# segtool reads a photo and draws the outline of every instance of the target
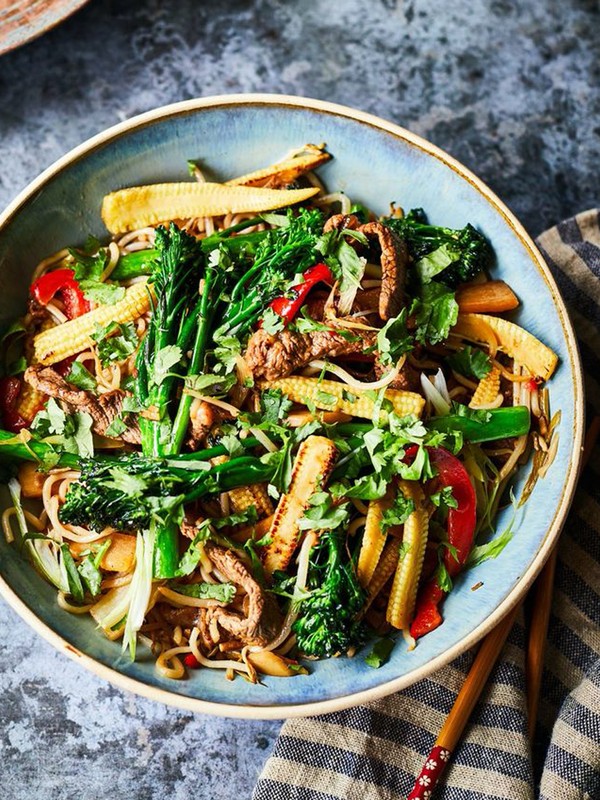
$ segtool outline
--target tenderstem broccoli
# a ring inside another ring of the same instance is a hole
[[[356,617],[364,604],[365,594],[357,579],[354,567],[346,549],[346,534],[339,529],[322,533],[319,543],[313,548],[307,582],[308,595],[301,601],[300,614],[293,626],[299,650],[305,655],[323,658],[345,653],[352,646],[361,644],[364,638],[363,627]]]
[[[460,283],[470,281],[483,270],[487,270],[493,265],[494,255],[491,246],[486,237],[470,224],[461,229],[456,230],[444,227],[430,225],[422,208],[410,210],[403,218],[389,217],[384,220],[385,224],[396,232],[406,243],[416,271],[421,281],[428,282],[434,277],[453,289]]]

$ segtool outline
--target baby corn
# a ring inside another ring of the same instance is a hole
[[[489,407],[497,399],[500,388],[501,371],[495,364],[490,371],[480,380],[478,385],[468,406],[475,409]]]
[[[467,314],[460,313],[458,318],[458,322],[451,332],[475,341],[486,341],[485,337],[481,336],[479,329],[482,323],[493,331],[498,340],[499,348],[511,357],[525,366],[532,375],[547,380],[552,376],[558,362],[558,356],[549,348],[527,331],[516,324],[502,318],[479,313]]]
[[[371,419],[375,410],[377,396],[375,392],[359,391],[338,382],[309,377],[293,376],[268,382],[263,386],[270,389],[279,389],[293,401],[328,411],[341,411],[355,417]],[[394,390],[386,390],[385,399],[389,401],[394,412],[401,417],[413,414],[420,417],[425,403],[424,397],[413,392]],[[385,421],[387,411],[383,408],[380,415]]]
[[[255,484],[250,486],[233,489],[228,492],[229,497],[232,509],[234,513],[239,514],[254,506],[259,518],[267,517],[273,514],[273,505],[263,484]]]
[[[362,613],[364,614],[396,570],[399,559],[399,540],[394,537],[389,539],[383,550],[375,571],[367,587],[367,599]]]
[[[26,382],[23,382],[18,401],[17,410],[18,414],[25,420],[29,422],[32,421],[37,412],[42,408],[47,398],[45,394],[39,391]]]
[[[363,587],[368,586],[372,578],[381,556],[387,537],[383,532],[381,527],[384,511],[391,506],[392,498],[392,493],[389,487],[386,495],[382,498],[370,501],[366,517],[365,528],[357,565],[357,576],[360,583]]]
[[[152,302],[151,292],[147,283],[138,283],[128,287],[124,299],[112,305],[102,305],[78,317],[39,333],[34,340],[34,357],[37,362],[46,365],[50,365],[81,352],[94,344],[91,336],[95,331],[97,326],[103,327],[112,322],[121,323],[131,322],[150,310]]]
[[[266,572],[269,576],[276,570],[286,570],[298,543],[300,532],[298,523],[308,505],[310,498],[320,485],[324,485],[335,463],[337,456],[337,449],[331,440],[321,436],[310,436],[300,445],[293,468],[292,478],[288,492],[282,496],[276,509],[270,532],[272,542],[265,548],[263,564]]]
[[[101,216],[108,230],[114,234],[130,231],[175,219],[186,219],[252,212],[257,213],[292,205],[306,200],[318,193],[317,187],[293,190],[266,189],[249,186],[232,186],[215,183],[203,183],[185,182],[181,183],[167,183],[127,188],[107,194],[103,200]]]
[[[330,155],[321,148],[314,145],[308,144],[298,154],[266,167],[228,181],[226,185],[233,185],[256,186],[274,188],[282,188],[291,184],[300,176],[307,172],[315,169],[330,159]]]
[[[428,532],[428,516],[424,508],[424,495],[419,483],[401,480],[400,488],[406,496],[414,501],[415,509],[405,522],[400,556],[396,570],[387,609],[386,618],[391,625],[407,634],[414,611],[418,586],[424,558]]]

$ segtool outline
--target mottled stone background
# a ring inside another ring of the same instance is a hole
[[[598,170],[600,163],[600,7],[596,0],[279,0],[196,2],[192,0],[93,0],[83,10],[44,37],[0,59],[0,206],[4,206],[40,171],[73,146],[107,126],[155,106],[200,95],[263,91],[301,94],[352,105],[388,118],[434,141],[478,173],[515,211],[533,235],[564,217],[598,204]],[[55,652],[0,603],[0,795],[10,800],[125,800],[246,798],[277,734],[278,723],[218,720],[169,709],[114,689]]]

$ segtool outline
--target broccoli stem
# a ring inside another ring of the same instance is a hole
[[[24,444],[14,433],[0,429],[0,459],[8,461],[26,461],[42,463],[57,455],[59,459],[56,466],[76,469],[80,468],[82,459],[78,455],[66,452],[57,453],[51,444],[44,441],[37,441],[33,439]],[[171,456],[165,461],[166,465],[181,473],[185,470],[189,473],[188,463],[196,461],[203,462],[229,453],[227,448],[221,444],[195,452]],[[94,460],[100,462],[112,462],[117,466],[123,461],[121,457],[102,453],[95,455]],[[248,437],[239,441],[244,449],[251,449],[260,445],[259,441],[253,437]]]
[[[44,442],[36,441],[32,439],[26,443],[22,441],[18,435],[8,431],[0,430],[0,457],[10,460],[23,461],[29,461],[43,463],[58,455],[52,445]],[[56,465],[61,467],[78,468],[80,459],[78,455],[66,452],[62,452]]]
[[[187,375],[193,375],[203,368],[206,351],[209,339],[212,319],[214,312],[214,303],[211,295],[216,279],[216,270],[209,267],[206,271],[197,321],[196,336]],[[171,432],[170,441],[166,451],[166,455],[177,454],[181,449],[188,427],[190,416],[190,410],[193,399],[191,395],[183,393],[181,397]]]
[[[232,237],[232,234],[262,222],[261,218],[256,217],[237,224],[223,231],[211,235],[200,242],[200,246],[204,252],[209,252],[217,247],[222,242],[227,240],[229,249],[233,252],[238,252],[243,248],[251,248],[260,242],[267,235],[267,231],[259,231],[244,235]],[[152,274],[159,254],[158,250],[154,248],[129,253],[122,256],[110,276],[110,280],[121,281],[129,280],[133,278]]]

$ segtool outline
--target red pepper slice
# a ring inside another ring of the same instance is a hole
[[[73,319],[80,316],[91,309],[80,288],[79,284],[75,279],[73,270],[67,269],[59,269],[44,274],[31,285],[31,294],[38,303],[45,306],[59,293],[63,302],[64,312],[68,319]]]
[[[20,415],[17,410],[17,405],[21,391],[22,381],[16,377],[13,376],[0,379],[0,414],[4,428],[14,433],[18,433],[22,429],[28,426],[29,422]]]
[[[312,288],[321,282],[332,284],[334,283],[334,277],[329,267],[324,263],[318,263],[303,273],[303,282],[291,287],[286,296],[275,298],[268,306],[285,320],[286,325],[292,321],[300,310]]]
[[[446,548],[443,560],[448,574],[452,577],[456,576],[464,565],[472,548],[476,523],[476,495],[468,474],[461,461],[442,447],[428,448],[430,460],[437,470],[438,479],[442,486],[450,486],[458,507],[448,509],[447,530],[447,540],[452,549]],[[433,577],[427,582],[418,594],[415,616],[411,625],[410,633],[416,639],[439,626],[442,621],[439,606],[447,593],[440,588],[437,578]],[[416,446],[407,448],[406,456],[411,461],[417,450]]]
[[[187,653],[183,659],[184,664],[189,668],[195,669],[200,667],[201,665],[196,658],[193,653]]]

